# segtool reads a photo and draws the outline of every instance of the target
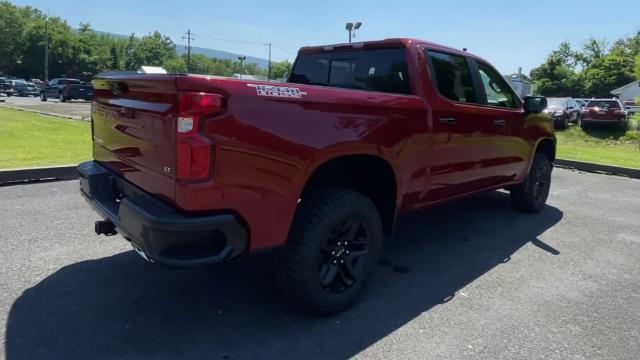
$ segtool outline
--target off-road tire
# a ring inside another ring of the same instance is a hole
[[[530,213],[535,213],[541,211],[544,207],[549,193],[551,181],[551,174],[553,166],[547,156],[541,153],[536,153],[530,170],[524,182],[511,188],[510,192],[513,206],[518,210]]]
[[[276,264],[276,274],[278,286],[284,295],[295,305],[316,314],[331,314],[345,309],[352,305],[362,293],[378,259],[383,239],[383,227],[377,208],[371,200],[360,193],[342,188],[319,188],[304,196],[299,204],[286,245]],[[322,260],[328,256],[326,248],[328,239],[332,239],[335,230],[341,223],[353,221],[359,221],[368,240],[367,250],[359,267],[361,274],[351,285],[339,293],[332,292],[321,283],[320,269],[325,265]]]

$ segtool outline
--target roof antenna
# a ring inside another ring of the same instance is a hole
[[[467,52],[467,48],[465,48],[461,49],[465,52]]]

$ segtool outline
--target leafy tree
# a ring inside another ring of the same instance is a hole
[[[621,56],[617,54],[607,54],[609,55],[595,61],[590,68],[585,71],[584,76],[586,93],[588,96],[603,97],[607,97],[611,96],[610,91],[616,88],[624,85],[634,80],[634,59]]]
[[[634,71],[636,79],[640,80],[640,54],[635,57],[635,66]]]
[[[291,70],[291,63],[288,62],[290,61],[284,60],[286,61],[272,63],[272,78],[275,79],[283,79],[289,74]]]
[[[569,94],[576,94],[580,92],[581,84],[581,78],[575,70],[576,54],[572,49],[568,42],[562,42],[560,46],[549,55],[544,63],[532,70],[530,74],[536,88],[536,91],[545,96],[566,96]]]
[[[135,35],[135,33],[131,33],[128,39],[125,49],[125,70],[136,70],[137,68],[134,57],[134,52],[138,45],[139,39]]]
[[[24,35],[25,23],[19,13],[18,8],[7,1],[0,1],[0,72],[1,74],[3,69],[8,69],[12,63],[14,64],[20,61],[21,45]]]
[[[572,51],[569,43],[564,42],[548,56],[544,63],[530,72],[538,93],[547,96],[584,96],[611,97],[610,91],[631,82],[635,78],[640,78],[640,67],[634,59],[640,55],[640,32],[634,36],[624,39],[618,39],[609,49],[606,41],[592,38],[587,41],[580,51]],[[579,70],[575,67],[579,65]]]
[[[163,36],[158,30],[146,36],[143,36],[141,40],[136,45],[133,50],[131,66],[132,64],[135,69],[143,65],[162,66],[162,64],[168,60],[176,57],[176,50],[175,45],[171,39],[167,36]]]
[[[187,71],[187,66],[183,58],[179,57],[175,57],[177,58],[173,58],[166,60],[163,66],[167,72],[172,73],[186,73]]]
[[[590,38],[583,46],[583,51],[574,53],[574,55],[576,62],[582,64],[583,69],[587,69],[596,61],[604,57],[607,53],[607,44],[606,40],[598,40],[594,38]]]

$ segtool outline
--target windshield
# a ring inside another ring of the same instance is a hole
[[[567,99],[563,98],[549,98],[547,99],[548,103],[548,107],[563,107],[566,105],[567,101]]]

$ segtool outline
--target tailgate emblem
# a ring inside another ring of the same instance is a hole
[[[172,168],[169,166],[165,165],[163,168],[163,171],[168,174],[171,174]]]

